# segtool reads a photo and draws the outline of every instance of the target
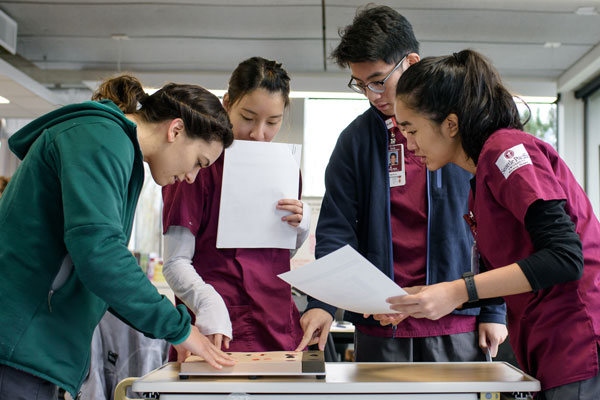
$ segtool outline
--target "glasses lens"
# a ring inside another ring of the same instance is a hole
[[[351,82],[348,86],[354,91],[361,94],[365,94],[365,88],[359,85],[355,82]]]
[[[386,90],[385,89],[384,85],[379,82],[373,82],[368,85],[368,88],[372,91],[376,93],[382,93]]]

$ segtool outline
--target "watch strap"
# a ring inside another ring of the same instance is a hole
[[[478,301],[479,299],[477,291],[474,280],[474,274],[471,272],[465,272],[467,273],[463,274],[463,278],[465,282],[468,295],[469,299],[468,301],[469,303]]]

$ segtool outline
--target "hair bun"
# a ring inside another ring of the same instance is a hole
[[[145,92],[140,81],[134,76],[125,74],[111,78],[102,83],[93,95],[92,100],[97,101],[106,99],[112,101],[125,113],[134,113],[137,109],[138,103],[142,103],[149,96]]]

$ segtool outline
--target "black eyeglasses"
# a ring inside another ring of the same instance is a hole
[[[366,85],[360,84],[356,82],[353,76],[347,86],[354,91],[361,94],[366,94],[366,89],[368,89],[375,93],[383,93],[385,90],[385,83],[390,77],[401,65],[407,56],[406,54],[396,65],[393,69],[383,80],[371,82]]]

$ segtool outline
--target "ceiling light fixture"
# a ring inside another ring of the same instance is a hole
[[[545,42],[544,44],[544,48],[551,48],[553,49],[561,47],[562,43],[560,42]]]
[[[121,62],[122,48],[121,44],[123,41],[127,41],[130,39],[128,35],[124,34],[112,34],[111,37],[112,39],[117,41],[118,45],[117,67],[117,71],[121,73]]]
[[[0,96],[0,104],[10,104],[10,100],[2,96]]]
[[[124,34],[112,34],[111,37],[113,40],[117,40],[119,41],[124,40],[128,40],[130,39],[128,35]]]
[[[581,6],[583,7],[578,7],[575,12],[575,14],[580,15],[598,15],[598,12],[595,7],[591,6]]]

